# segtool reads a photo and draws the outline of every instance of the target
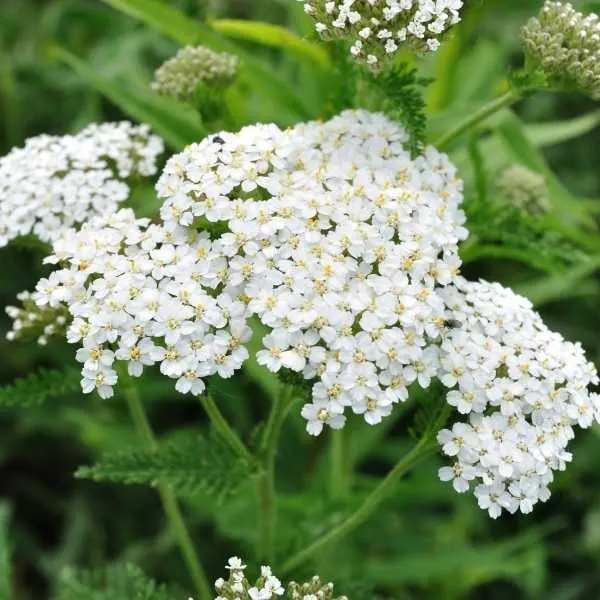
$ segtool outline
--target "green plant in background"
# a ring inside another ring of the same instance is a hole
[[[599,415],[595,368],[574,339],[582,339],[593,361],[600,241],[595,224],[596,201],[571,195],[548,163],[543,149],[583,136],[598,125],[597,110],[570,120],[527,123],[519,116],[546,91],[578,90],[593,97],[598,20],[562,3],[547,3],[521,32],[526,58],[523,68],[509,70],[507,57],[533,7],[518,15],[503,4],[315,2],[258,3],[250,9],[218,2],[193,16],[159,0],[106,0],[110,8],[81,9],[85,19],[118,23],[128,35],[88,52],[75,41],[45,44],[46,55],[73,70],[68,94],[87,94],[82,81],[133,120],[149,125],[172,151],[163,168],[161,141],[144,126],[106,123],[71,135],[35,138],[0,160],[0,241],[33,265],[18,307],[8,306],[9,340],[36,340],[49,349],[10,345],[26,375],[0,390],[0,405],[13,409],[5,451],[8,458],[32,432],[47,432],[54,456],[72,457],[58,468],[78,476],[72,491],[42,496],[41,513],[66,515],[54,553],[23,532],[19,499],[13,512],[14,543],[2,542],[0,592],[6,598],[174,600],[180,598],[320,599],[490,598],[593,598],[597,589],[597,479],[584,461],[595,453],[595,430],[571,441],[575,427],[589,428]],[[546,310],[549,328],[528,300],[480,277],[502,280],[540,306],[567,298],[574,308],[569,317]],[[486,45],[486,22],[505,17],[506,52]],[[211,584],[227,557],[238,554],[261,571],[257,581],[247,580],[242,559],[229,558],[227,579]],[[75,126],[102,116],[98,96],[92,95]],[[78,22],[80,5],[64,2],[65,23]],[[4,66],[4,107],[16,96]],[[486,518],[531,511],[537,524],[506,515],[499,522]],[[151,486],[158,494],[116,488],[115,483]],[[61,338],[78,345],[76,368]],[[45,592],[20,569],[45,576]],[[585,544],[571,538],[576,527],[585,527]],[[108,58],[127,45],[125,64]],[[570,573],[569,561],[592,565]],[[564,521],[582,513],[584,525]],[[139,27],[112,9],[142,22]]]

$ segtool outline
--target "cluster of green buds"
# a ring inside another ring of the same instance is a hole
[[[525,167],[517,163],[506,168],[499,176],[497,182],[497,186],[502,195],[523,213],[531,215],[539,215],[549,212],[551,208],[549,200],[547,187],[544,176]]]
[[[596,99],[600,98],[600,17],[596,14],[585,15],[575,10],[571,4],[551,1],[546,1],[538,16],[529,20],[522,30],[521,37],[529,63],[536,68],[541,68],[550,83],[560,87],[575,88]]]
[[[70,319],[69,313],[65,307],[55,308],[38,306],[29,292],[23,291],[17,295],[17,299],[21,302],[21,306],[6,306],[6,312],[13,321],[13,329],[6,334],[8,341],[19,340],[24,341],[36,339],[39,345],[46,345],[49,337],[56,335],[66,336],[66,329]]]
[[[199,87],[220,91],[226,89],[235,78],[238,66],[238,58],[232,54],[217,52],[202,46],[195,47],[187,46],[178,51],[176,56],[166,61],[155,71],[152,89],[162,95],[170,96],[188,102],[192,101],[197,97]]]
[[[325,585],[317,575],[309,581],[301,584],[292,582],[288,585],[287,596],[290,600],[349,600],[344,596],[334,598],[334,587],[332,583],[326,583]]]
[[[267,566],[262,566],[260,576],[253,584],[248,581],[244,574],[246,566],[239,557],[231,557],[226,568],[230,573],[228,580],[218,579],[214,585],[218,595],[214,600],[268,600],[283,597],[289,600],[349,600],[344,596],[334,598],[333,593],[334,586],[330,583],[324,584],[319,577],[315,576],[310,581],[303,583],[290,583],[286,590],[282,585],[279,579],[273,575],[271,568]]]

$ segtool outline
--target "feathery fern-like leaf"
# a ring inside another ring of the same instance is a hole
[[[41,369],[37,372],[15,381],[10,386],[0,387],[0,407],[30,406],[43,404],[47,400],[80,391],[80,381],[81,377],[79,369],[75,367],[67,367],[63,369]]]
[[[149,450],[135,448],[106,455],[99,463],[90,467],[81,467],[76,473],[76,477],[91,479],[97,481],[118,482],[128,484],[147,484],[153,486],[164,484],[170,486],[177,495],[192,496],[203,493],[221,501],[234,492],[239,485],[251,475],[252,465],[241,459],[226,445],[216,433],[212,432],[205,436],[194,434],[181,435],[176,439],[160,444],[158,448]]]
[[[426,106],[423,94],[423,87],[428,84],[429,80],[419,76],[415,68],[405,63],[401,63],[393,66],[381,72],[368,75],[375,90],[384,97],[382,109],[392,118],[399,121],[409,134],[408,149],[413,157],[419,155],[425,143],[425,135],[427,123],[426,114]]]
[[[112,566],[96,571],[77,571],[73,569],[67,569],[61,574],[57,594],[54,600],[175,600],[165,586],[157,584],[143,573],[141,569],[131,564],[125,564]]]

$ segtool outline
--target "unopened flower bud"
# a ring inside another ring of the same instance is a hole
[[[585,15],[575,10],[570,3],[547,1],[537,16],[532,18],[522,29],[521,38],[526,53],[531,62],[542,69],[551,84],[565,87],[574,87],[594,98],[600,98],[600,17],[596,14]]]
[[[549,212],[551,207],[549,201],[547,187],[543,175],[535,172],[519,164],[508,166],[501,174],[497,182],[497,187],[507,200],[525,214],[537,215]]]
[[[184,101],[193,100],[198,84],[203,83],[208,86],[222,89],[228,86],[236,76],[238,65],[238,60],[236,56],[226,53],[216,52],[206,47],[201,46],[195,47],[187,46],[179,50],[175,57],[168,60],[156,70],[151,88],[162,95],[172,96]]]

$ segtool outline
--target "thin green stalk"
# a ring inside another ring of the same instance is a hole
[[[329,476],[330,492],[332,499],[338,500],[344,497],[347,491],[347,478],[346,453],[344,429],[334,430],[330,431],[329,462],[330,472]]]
[[[213,426],[217,432],[236,454],[249,462],[253,462],[254,458],[236,433],[229,425],[210,394],[205,394],[200,400]]]
[[[285,562],[279,570],[282,574],[286,575],[312,558],[326,547],[344,537],[368,519],[391,494],[400,478],[411,468],[421,460],[435,452],[438,445],[431,440],[432,432],[436,432],[446,420],[448,415],[448,407],[444,407],[439,416],[428,431],[424,434],[416,445],[395,466],[363,502],[359,508],[342,522]]]
[[[175,496],[167,486],[158,485],[159,494],[167,520],[176,539],[194,584],[198,600],[210,600],[213,596],[207,577],[193,544]],[[136,431],[142,440],[152,449],[157,448],[157,443],[141,401],[137,387],[131,377],[125,372],[121,371],[120,376],[123,391]]]
[[[273,402],[259,451],[259,457],[262,463],[263,470],[257,479],[257,489],[259,501],[259,556],[264,560],[272,563],[274,559],[274,542],[277,523],[275,474],[275,458],[278,439],[281,428],[291,404],[290,399],[291,388],[283,387],[280,393]]]
[[[433,145],[441,150],[446,148],[450,143],[503,108],[507,107],[513,104],[522,97],[522,92],[514,89],[510,89],[502,95],[492,100],[483,106],[435,141]]]

